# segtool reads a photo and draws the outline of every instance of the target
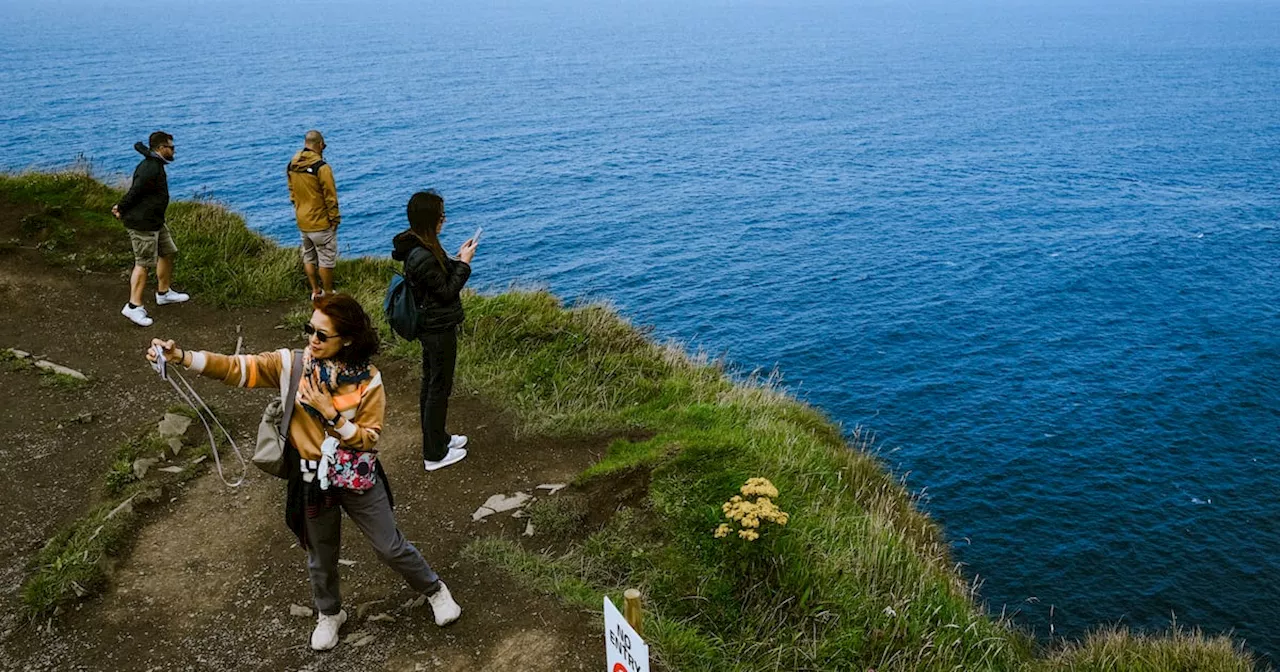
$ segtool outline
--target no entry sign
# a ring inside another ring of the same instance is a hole
[[[603,599],[604,607],[606,659],[606,672],[649,672],[649,654],[647,645],[629,624],[607,596]]]

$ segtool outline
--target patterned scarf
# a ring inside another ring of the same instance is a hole
[[[357,385],[372,378],[373,373],[371,364],[367,362],[359,365],[353,366],[334,359],[315,359],[308,347],[304,350],[303,367],[303,376],[313,381],[318,381],[323,389],[331,389],[336,390],[342,386],[349,385]],[[323,417],[319,412],[307,405],[302,406],[314,420],[323,422]]]

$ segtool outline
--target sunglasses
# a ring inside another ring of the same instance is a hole
[[[308,322],[302,329],[308,338],[313,336],[321,343],[325,343],[326,341],[335,336],[319,330]]]

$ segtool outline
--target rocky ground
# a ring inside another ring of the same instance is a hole
[[[602,454],[606,439],[559,442],[515,437],[502,412],[477,396],[457,395],[451,408],[451,430],[471,435],[472,454],[461,464],[428,474],[421,469],[417,414],[418,373],[402,362],[381,361],[390,400],[381,456],[393,487],[400,526],[445,579],[465,611],[459,622],[441,630],[433,624],[429,607],[378,560],[352,525],[345,525],[343,588],[350,619],[343,630],[343,643],[332,652],[314,653],[307,644],[314,620],[304,608],[311,606],[303,553],[283,523],[283,483],[251,468],[245,485],[227,488],[213,469],[172,492],[171,499],[150,511],[130,550],[115,563],[106,593],[81,601],[53,618],[33,623],[21,616],[20,590],[36,551],[61,527],[80,516],[103,497],[104,478],[117,445],[153,426],[178,401],[169,385],[159,380],[141,357],[150,337],[167,337],[191,347],[231,353],[240,337],[246,352],[301,345],[301,335],[283,326],[284,306],[228,311],[209,308],[196,295],[189,304],[152,308],[155,326],[139,329],[118,313],[127,294],[125,272],[93,273],[50,264],[35,246],[19,242],[0,251],[0,349],[17,348],[87,374],[88,384],[66,386],[28,366],[0,365],[0,414],[5,436],[0,453],[9,480],[0,490],[6,513],[0,520],[0,670],[548,670],[595,669],[604,653],[600,619],[524,589],[492,569],[464,561],[459,552],[471,539],[486,535],[520,536],[526,524],[505,511],[474,522],[471,515],[494,494],[538,493],[536,485],[567,481]],[[247,458],[268,391],[235,390],[202,379],[192,384],[219,412]],[[18,223],[28,211],[0,201],[0,240],[21,240]],[[229,479],[239,474],[239,464],[224,450],[223,461]],[[124,241],[92,241],[94,245],[128,247]]]

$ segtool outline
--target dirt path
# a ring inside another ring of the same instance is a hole
[[[280,326],[284,307],[219,312],[194,301],[152,310],[157,324],[141,330],[118,314],[125,294],[125,276],[48,267],[37,250],[23,247],[0,252],[0,300],[6,308],[0,324],[0,347],[32,351],[91,376],[90,384],[76,388],[57,387],[30,369],[0,366],[0,414],[8,439],[0,444],[0,461],[20,466],[1,496],[7,514],[0,521],[0,670],[455,670],[593,670],[601,660],[601,628],[596,618],[520,588],[494,571],[459,560],[461,548],[478,535],[519,535],[522,525],[504,514],[473,524],[470,514],[492,493],[528,491],[541,483],[566,481],[598,457],[606,441],[555,442],[515,438],[502,414],[478,397],[455,397],[450,424],[471,436],[472,455],[457,466],[427,475],[420,466],[417,430],[417,373],[402,363],[381,362],[390,400],[381,455],[395,494],[399,525],[441,574],[464,609],[462,620],[444,630],[434,626],[428,606],[407,606],[416,595],[377,559],[352,525],[345,525],[343,581],[344,601],[352,617],[343,629],[344,643],[332,652],[316,655],[307,645],[314,619],[290,615],[290,604],[311,606],[304,556],[283,524],[283,482],[253,471],[246,486],[229,490],[212,471],[191,482],[147,520],[130,555],[114,570],[111,589],[47,623],[27,624],[18,617],[19,592],[31,558],[59,527],[83,514],[101,495],[114,448],[158,419],[177,399],[140,359],[151,336],[166,336],[195,347],[232,352],[240,324],[247,352],[301,344],[300,336]],[[233,390],[205,380],[195,387],[223,416],[246,451],[269,392]],[[26,211],[0,201],[0,241],[18,237],[17,222]]]

